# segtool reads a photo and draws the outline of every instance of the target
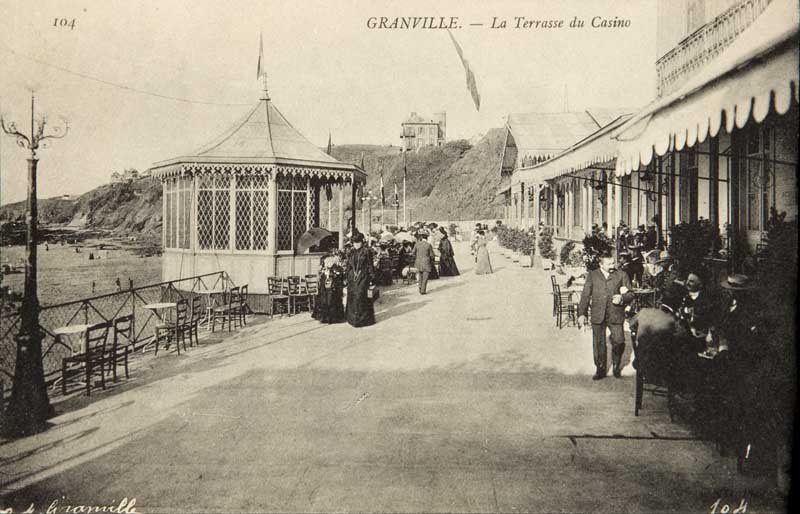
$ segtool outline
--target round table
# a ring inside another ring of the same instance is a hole
[[[177,303],[173,302],[157,302],[155,303],[143,305],[143,308],[146,309],[151,310],[153,314],[160,320],[163,320],[163,316],[159,312],[177,307]],[[147,351],[149,347],[154,346],[157,338],[157,333],[158,327],[156,326],[154,330],[154,334],[153,339],[150,343],[145,344],[142,348],[143,353]]]
[[[69,325],[56,328],[53,333],[60,341],[70,347],[73,354],[85,353],[86,349],[86,341],[85,336],[86,330],[92,325],[86,324],[79,324],[75,325]],[[79,336],[75,338],[74,336]]]
[[[216,304],[214,300],[215,296],[220,295],[224,298],[224,295],[228,292],[224,290],[199,290],[194,292],[199,295],[207,296],[206,301],[206,329],[210,331],[211,329],[211,318],[213,309]]]

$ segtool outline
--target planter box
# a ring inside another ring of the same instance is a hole
[[[520,261],[519,261],[521,266],[524,267],[531,267],[533,266],[534,256],[528,255],[522,255]]]
[[[512,262],[519,262],[521,257],[521,254],[517,252],[514,252],[512,255]]]
[[[544,259],[544,257],[541,261],[542,269],[545,270],[549,270],[553,269],[553,261],[549,259]]]

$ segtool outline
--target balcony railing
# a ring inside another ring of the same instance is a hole
[[[42,349],[45,380],[50,384],[58,375],[63,357],[70,355],[71,349],[53,335],[58,327],[80,324],[90,324],[111,321],[119,317],[133,314],[135,318],[135,339],[134,348],[138,348],[151,341],[155,323],[159,321],[144,305],[151,303],[191,299],[198,291],[228,289],[232,283],[224,270],[211,273],[143,286],[68,302],[40,307],[39,326],[43,334]],[[0,315],[0,383],[10,384],[13,378],[16,355],[16,343],[14,339],[21,320],[20,312]],[[202,302],[209,302],[209,296],[204,294]],[[207,305],[202,304],[204,313]],[[5,391],[10,394],[10,387]]]
[[[657,93],[659,97],[672,93],[719,54],[765,10],[772,0],[742,0],[690,35],[656,62],[657,82]]]

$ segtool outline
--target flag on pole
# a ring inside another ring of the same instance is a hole
[[[331,134],[329,131],[329,136],[326,153],[329,155],[332,155],[332,145]]]
[[[327,183],[325,187],[326,198],[329,203],[333,198],[332,187],[330,183]],[[329,136],[326,153],[331,156],[332,149],[331,134],[329,131]],[[328,206],[330,207],[330,202]]]
[[[394,186],[394,202],[395,206],[399,205],[399,200],[397,184],[395,181]]]
[[[407,175],[407,169],[406,156],[406,152],[403,152],[403,179],[405,182]]]
[[[382,207],[385,206],[384,182],[383,179],[382,172],[381,171],[380,180],[380,191],[381,203]]]
[[[263,32],[260,35],[260,45],[258,61],[257,74],[257,79],[261,78],[265,73],[263,66]]]
[[[463,52],[459,44],[458,44],[451,31],[448,28],[448,33],[453,43],[465,70],[467,87],[471,95],[476,108],[479,112],[480,106],[480,95],[478,91],[474,74],[470,68],[468,60],[464,58]]]

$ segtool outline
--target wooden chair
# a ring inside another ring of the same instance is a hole
[[[316,306],[316,301],[319,291],[319,275],[305,275],[305,281],[309,298],[309,302],[310,306],[309,309],[313,311]]]
[[[557,280],[555,275],[550,275],[552,291],[553,295],[553,314],[552,312],[553,317],[555,317],[557,313],[557,303],[556,288],[558,287]]]
[[[268,293],[270,304],[270,317],[273,318],[275,311],[275,307],[283,305],[284,308],[283,313],[289,313],[290,303],[288,292],[284,287],[283,280],[278,277],[268,277]]]
[[[192,297],[190,312],[188,333],[189,331],[189,345],[192,346],[192,339],[199,347],[199,327],[202,320],[203,310],[201,299],[199,295],[196,295]]]
[[[84,333],[85,351],[62,359],[62,394],[67,395],[67,382],[70,376],[76,376],[81,374],[81,370],[77,370],[70,365],[81,365],[85,381],[86,395],[91,395],[92,378],[95,374],[100,376],[101,389],[105,389],[105,363],[107,355],[106,345],[111,322],[103,322],[88,327]]]
[[[228,325],[228,331],[232,331],[234,322],[239,321],[239,316],[238,311],[241,303],[240,292],[240,287],[236,286],[231,288],[228,293],[227,303],[221,306],[214,307],[212,311],[212,333],[214,332],[217,320],[221,320],[221,327],[224,331],[226,322]]]
[[[287,278],[288,282],[288,293],[290,301],[290,305],[291,313],[294,314],[298,312],[298,306],[308,309],[310,305],[308,290],[307,285],[304,279],[298,276],[291,276]]]
[[[564,325],[562,319],[565,314],[569,323],[570,319],[577,326],[577,319],[578,303],[572,299],[573,291],[561,292],[560,288],[557,284],[552,287],[554,287],[554,297],[556,304],[556,318],[557,326],[560,330]]]
[[[246,317],[249,312],[249,305],[247,304],[248,290],[248,283],[240,287],[239,302],[236,313],[238,314],[240,327],[246,326]]]
[[[158,352],[159,345],[163,336],[166,340],[165,348],[169,346],[170,342],[175,341],[177,352],[180,356],[180,345],[182,342],[186,352],[186,344],[185,339],[186,335],[189,330],[189,320],[188,303],[185,299],[181,299],[176,302],[176,316],[174,321],[168,320],[156,326],[155,356]]]
[[[392,281],[401,278],[401,273],[402,269],[400,265],[400,254],[392,253],[390,259],[391,259]]]
[[[135,342],[135,319],[133,314],[116,318],[113,322],[113,339],[111,351],[108,353],[107,360],[113,378],[113,382],[117,383],[117,366],[124,366],[125,378],[129,378],[129,355],[133,350],[133,346]]]

